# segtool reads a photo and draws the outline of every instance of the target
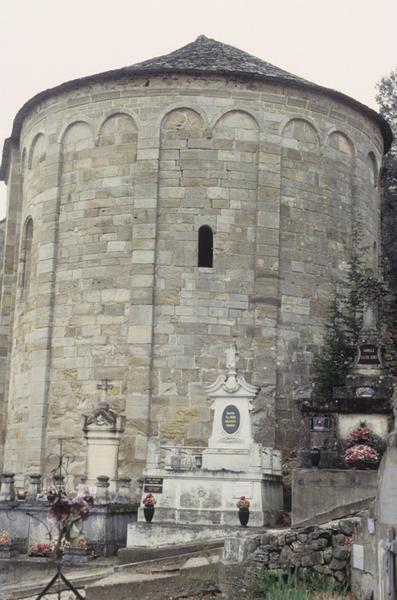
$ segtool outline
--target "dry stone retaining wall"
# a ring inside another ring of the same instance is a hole
[[[265,534],[257,541],[258,545],[254,552],[248,557],[248,561],[254,563],[262,569],[269,571],[281,572],[285,573],[296,570],[299,576],[308,577],[315,575],[326,577],[339,583],[349,583],[350,571],[350,559],[352,540],[355,528],[360,520],[349,519],[334,522],[320,527],[311,527],[274,533],[270,532]]]

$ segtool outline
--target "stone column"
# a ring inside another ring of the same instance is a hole
[[[98,476],[96,480],[96,494],[95,505],[101,505],[108,504],[110,500],[109,493],[109,477],[105,476]]]
[[[84,432],[87,443],[87,461],[86,465],[87,481],[87,485],[94,485],[96,480],[99,476],[106,475],[109,479],[110,490],[115,492],[118,475],[118,454],[121,437],[125,427],[125,417],[117,415],[109,408],[109,404],[105,401],[101,401],[96,409],[90,415],[85,417],[84,426]]]
[[[28,492],[26,500],[31,503],[36,501],[39,494],[41,490],[41,474],[30,474],[29,477]]]
[[[131,478],[127,477],[123,477],[118,480],[118,486],[117,501],[120,503],[130,503],[131,501],[131,488],[130,490],[131,482]]]
[[[22,200],[22,183],[19,144],[11,144],[11,159],[6,177],[7,193],[7,217],[5,225],[5,233],[3,263],[3,274],[0,303],[0,430],[5,433],[5,440],[0,439],[0,463],[4,465],[4,469],[12,471],[17,470],[20,465],[19,458],[23,451],[20,435],[21,424],[14,421],[8,414],[8,405],[10,377],[10,358],[9,354],[11,346],[16,291],[17,287],[18,259],[20,235]]]
[[[11,502],[15,501],[14,473],[2,473],[2,479],[0,491],[0,502]]]

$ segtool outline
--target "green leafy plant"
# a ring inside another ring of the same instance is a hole
[[[329,594],[331,598],[342,598],[346,596],[349,586],[347,582],[337,582],[332,578],[313,574],[305,578],[300,578],[297,569],[291,570],[286,573],[280,572],[273,572],[264,570],[250,573],[248,589],[249,597],[253,599],[257,599],[262,598],[266,600],[314,600],[322,596],[322,594]]]

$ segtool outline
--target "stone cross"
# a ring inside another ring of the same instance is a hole
[[[105,379],[102,379],[97,385],[97,389],[102,391],[101,398],[101,402],[106,403],[107,401],[107,391],[112,389],[113,387],[109,380]]]

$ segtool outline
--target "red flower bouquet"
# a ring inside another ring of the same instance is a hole
[[[250,506],[250,501],[244,496],[240,496],[240,497],[237,503],[236,504],[237,508],[242,509],[248,509]]]
[[[154,507],[157,502],[154,497],[153,494],[150,493],[149,492],[143,500],[143,505],[146,507]]]

